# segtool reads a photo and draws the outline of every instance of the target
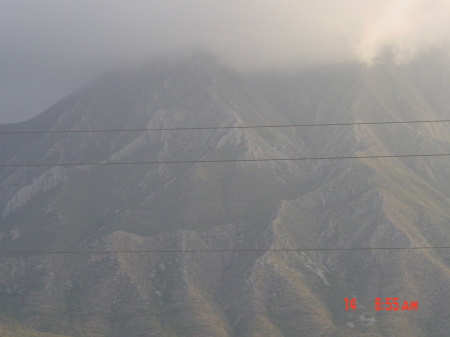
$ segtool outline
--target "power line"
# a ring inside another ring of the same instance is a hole
[[[0,164],[0,167],[38,167],[61,166],[74,166],[95,165],[99,166],[106,165],[133,165],[156,164],[177,164],[200,163],[216,163],[239,162],[257,162],[280,161],[292,161],[315,160],[326,160],[349,159],[361,159],[384,158],[397,158],[420,157],[437,157],[450,156],[450,153],[444,153],[440,154],[418,154],[396,155],[384,155],[362,156],[348,156],[326,157],[315,157],[293,158],[278,158],[270,159],[272,158],[254,159],[234,159],[212,160],[195,160],[173,161],[152,161],[130,162],[104,162],[82,163],[65,163],[43,164]]]
[[[435,247],[425,246],[419,247],[370,247],[348,248],[303,248],[281,249],[217,249],[195,250],[122,250],[100,251],[35,251],[1,252],[0,250],[0,255],[9,255],[20,254],[24,255],[43,254],[108,254],[115,253],[113,254],[138,253],[210,253],[233,252],[290,252],[313,251],[357,251],[380,250],[413,250],[436,249],[450,249],[450,246],[439,246]]]
[[[406,124],[429,123],[437,123],[450,122],[449,118],[444,120],[406,121],[376,122],[362,122],[340,123],[330,123],[308,124],[273,125],[240,126],[227,126],[205,127],[190,127],[168,128],[148,128],[126,129],[111,129],[89,130],[72,130],[50,131],[2,131],[0,134],[42,134],[65,133],[85,133],[108,132],[133,132],[156,131],[169,131],[192,130],[206,130],[229,129],[243,129],[266,128],[276,128],[299,127],[311,127],[334,126],[370,125],[397,124]]]

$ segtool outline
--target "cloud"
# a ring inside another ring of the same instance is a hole
[[[289,69],[350,60],[371,63],[387,47],[391,48],[397,61],[407,60],[417,54],[447,44],[450,33],[450,2],[446,0],[207,0],[79,0],[75,1],[53,0],[0,0],[0,86],[14,93],[2,98],[9,100],[3,112],[3,120],[14,120],[14,100],[20,99],[35,86],[35,97],[42,97],[43,101],[36,104],[35,113],[54,98],[56,92],[69,92],[92,77],[119,66],[141,62],[160,54],[194,46],[211,52],[236,69],[249,71],[267,68]],[[32,103],[24,105],[32,110]],[[21,95],[21,82],[24,89]]]
[[[58,0],[34,1],[30,0],[14,1],[3,1],[4,17],[0,38],[8,61],[16,60],[14,71],[36,72],[40,69],[50,74],[65,68],[96,68],[102,65],[133,61],[151,56],[155,53],[191,45],[197,45],[213,51],[238,64],[267,66],[291,62],[295,59],[308,62],[317,59],[326,60],[346,54],[346,34],[356,28],[357,15],[351,14],[351,1],[340,1],[318,0],[314,1],[236,0],[218,1],[196,0],[187,1],[171,0],[132,0],[128,1],[108,0],[90,0],[64,1]]]
[[[237,67],[264,67],[327,62],[358,58],[368,61],[377,56],[383,46],[393,46],[401,54],[408,55],[439,44],[450,35],[450,2],[446,0],[291,0],[234,0],[220,1],[198,0],[183,1],[175,0],[82,0],[72,1],[50,0],[43,1],[25,0],[0,0],[3,13],[0,41],[3,47],[2,61],[7,61],[9,73],[43,76],[60,76],[64,69],[69,76],[83,76],[92,70],[148,58],[158,53],[194,45],[212,51]]]
[[[378,5],[371,14],[365,18],[361,39],[356,46],[357,55],[361,61],[371,64],[385,48],[390,48],[394,58],[397,63],[403,63],[409,61],[417,54],[429,51],[430,49],[442,47],[448,45],[450,34],[450,2],[443,0],[397,0],[393,1],[380,1]]]

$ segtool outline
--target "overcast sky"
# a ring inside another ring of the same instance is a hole
[[[263,68],[281,68],[313,66],[326,63],[353,60],[369,64],[385,45],[393,48],[397,62],[406,62],[414,56],[432,49],[448,46],[450,35],[450,0],[120,0],[0,0],[0,122],[15,122],[27,119],[39,113],[89,79],[115,67],[143,61],[157,54],[194,46],[213,53],[238,70],[251,71]]]

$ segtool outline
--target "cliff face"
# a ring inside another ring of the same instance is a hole
[[[448,287],[450,283],[450,252],[445,249],[407,250],[340,250],[288,251],[297,248],[327,248],[448,246],[450,241],[450,208],[449,157],[335,159],[331,160],[269,161],[27,167],[0,167],[0,248],[2,252],[67,251],[108,251],[112,253],[66,254],[18,254],[0,255],[0,318],[20,323],[17,334],[26,329],[71,336],[443,336],[449,328]],[[443,119],[450,113],[446,98],[450,93],[444,74],[436,74],[426,61],[407,67],[380,65],[367,70],[353,65],[287,76],[241,77],[202,55],[187,59],[155,62],[146,67],[112,74],[72,95],[34,119],[15,125],[1,125],[0,131],[41,130],[158,129],[215,126],[235,126],[338,123]],[[202,161],[251,159],[450,153],[450,125],[443,123],[278,128],[170,130],[121,132],[0,135],[0,160],[3,165],[17,164]],[[374,299],[389,297],[419,302],[419,311],[386,312],[374,310]],[[344,298],[357,298],[357,311],[346,311]],[[166,252],[185,251],[223,250],[219,252]]]

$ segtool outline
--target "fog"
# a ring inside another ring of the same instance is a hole
[[[292,69],[348,61],[362,62],[370,66],[387,46],[392,51],[395,62],[404,63],[421,54],[437,48],[448,50],[450,34],[450,2],[445,0],[255,0],[228,0],[224,1],[192,0],[188,1],[172,0],[79,0],[75,1],[55,0],[0,0],[0,122],[15,122],[29,118],[38,113],[83,83],[113,68],[144,61],[158,55],[191,48],[201,49],[211,53],[239,71],[257,71],[263,69]]]

